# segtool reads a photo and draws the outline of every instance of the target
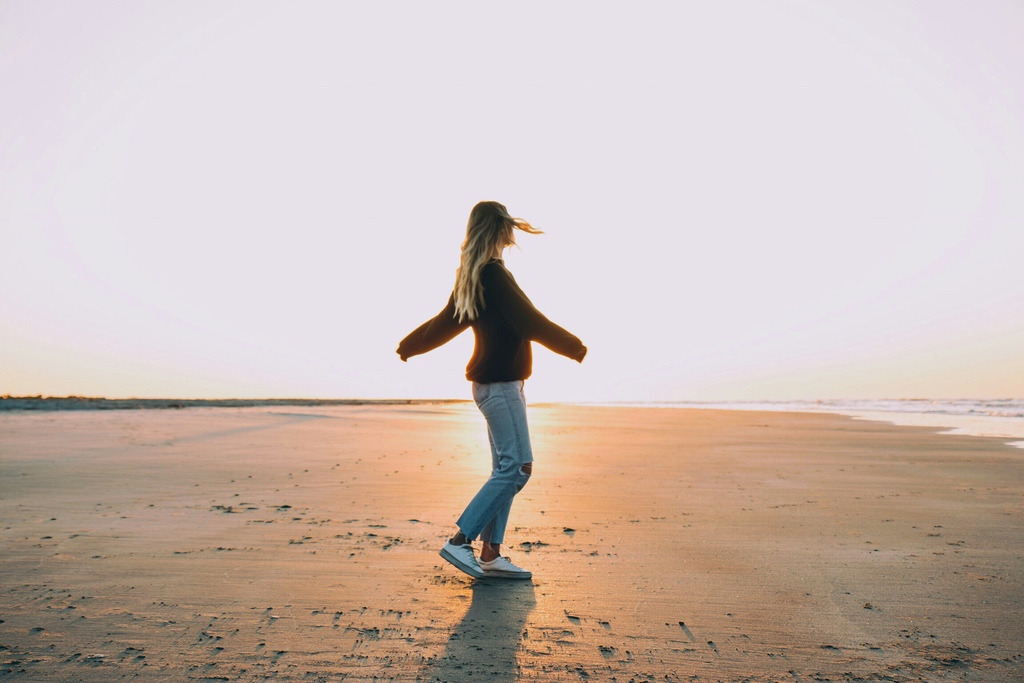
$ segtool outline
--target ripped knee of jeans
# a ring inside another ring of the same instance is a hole
[[[517,480],[515,484],[516,492],[521,491],[529,480],[532,473],[532,462],[526,463],[520,467]]]

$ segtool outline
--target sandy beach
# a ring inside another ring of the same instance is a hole
[[[1003,681],[1024,679],[1024,453],[995,439],[937,434],[935,429],[897,426],[823,414],[532,405],[530,415],[536,461],[533,478],[514,507],[507,554],[536,573],[532,582],[473,581],[436,555],[463,506],[485,477],[489,462],[483,420],[472,404],[30,412],[0,413],[0,577],[0,675],[11,680],[42,681],[752,681]]]

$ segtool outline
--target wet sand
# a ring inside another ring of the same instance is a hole
[[[816,414],[548,406],[529,408],[536,460],[533,478],[514,507],[507,554],[536,573],[533,582],[472,581],[436,555],[460,510],[485,477],[489,459],[482,419],[472,405],[217,408],[0,414],[0,676],[13,680],[50,681],[342,681],[1006,681],[1024,677],[1024,452],[993,440]]]

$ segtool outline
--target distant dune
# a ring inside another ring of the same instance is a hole
[[[81,396],[51,397],[35,396],[19,397],[6,395],[0,397],[0,411],[13,410],[113,410],[138,409],[177,409],[199,407],[229,407],[234,408],[276,406],[332,406],[355,405],[404,405],[451,404],[467,402],[459,399],[184,399],[162,398],[135,398],[113,399],[101,397],[85,397]]]

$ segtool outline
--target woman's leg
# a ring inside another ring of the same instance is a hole
[[[494,524],[495,520],[493,517],[484,527],[480,532],[479,536],[483,543],[481,554],[482,559],[486,560],[493,559],[490,549],[491,540],[494,536]],[[492,472],[500,468],[500,461],[497,449],[489,424],[487,428],[489,445],[491,450],[492,458]],[[503,509],[499,510],[494,518],[507,518],[511,508],[512,499],[510,499]]]
[[[512,501],[510,499],[506,506],[497,513],[494,519],[486,525],[479,535],[483,543],[480,556],[481,561],[490,561],[500,556],[500,547],[503,539],[503,535],[511,509]],[[532,462],[523,465],[522,469],[528,476],[532,474]],[[502,538],[498,541],[492,541],[491,538]]]
[[[461,532],[470,542],[479,535],[487,543],[498,546],[502,543],[513,498],[529,480],[532,468],[532,455],[526,418],[526,407],[521,382],[483,384],[473,383],[474,399],[486,419],[492,450],[492,473],[457,521]]]

